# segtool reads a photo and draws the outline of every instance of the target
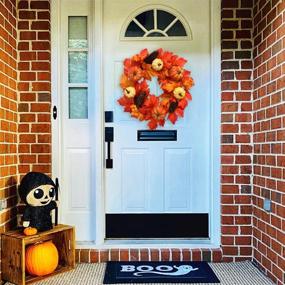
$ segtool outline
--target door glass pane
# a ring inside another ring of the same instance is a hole
[[[164,30],[176,17],[173,15],[167,12],[162,10],[158,10],[157,13],[157,23],[158,29]]]
[[[136,18],[142,25],[144,27],[148,30],[150,30],[154,29],[154,14],[153,10],[149,10],[149,11],[144,12],[138,15]]]
[[[186,30],[185,29],[183,25],[180,21],[177,21],[167,32],[168,36],[187,36]]]
[[[69,118],[72,119],[87,119],[88,117],[88,97],[87,88],[69,88]]]
[[[129,25],[126,31],[125,36],[128,37],[142,37],[145,33],[133,20]]]
[[[70,16],[69,19],[68,39],[68,42],[69,48],[87,48],[87,17],[85,16]]]
[[[87,52],[69,52],[68,57],[69,55],[69,83],[87,83]]]

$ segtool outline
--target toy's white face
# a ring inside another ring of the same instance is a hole
[[[26,198],[27,204],[32,206],[35,207],[43,206],[47,205],[51,202],[55,195],[55,190],[54,186],[50,185],[46,184],[48,185],[41,185],[31,190],[28,194]]]

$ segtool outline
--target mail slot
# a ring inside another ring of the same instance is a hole
[[[177,130],[138,130],[137,133],[137,140],[140,141],[177,141]]]

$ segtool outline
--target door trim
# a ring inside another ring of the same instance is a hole
[[[60,50],[59,46],[60,30],[60,1],[52,0],[51,3],[51,41],[51,104],[51,110],[55,106],[57,106],[57,111],[61,110],[61,106],[60,102],[59,93],[61,81],[60,75],[61,75],[60,68],[61,70],[60,59]],[[52,149],[51,157],[52,167],[52,175],[54,179],[56,177],[61,178],[62,176],[61,168],[60,166],[62,162],[61,157],[61,151],[60,147],[61,141],[60,131],[61,121],[61,116],[57,116],[56,120],[53,119],[51,111]],[[62,212],[59,206],[59,220],[61,220]]]
[[[221,31],[221,1],[217,0],[209,0],[211,4],[211,55],[211,106],[212,110],[211,117],[211,134],[210,136],[211,140],[210,144],[211,148],[211,171],[210,184],[212,197],[211,201],[212,201],[210,216],[210,229],[211,243],[218,247],[221,245],[221,211],[220,207],[221,203],[220,191],[221,177],[220,161],[221,157],[220,149],[221,143],[221,133],[220,129],[221,123]]]
[[[93,139],[95,146],[95,157],[94,162],[95,168],[95,188],[93,193],[95,209],[95,215],[93,227],[95,231],[94,235],[96,240],[92,243],[96,247],[102,247],[105,243],[105,195],[104,191],[103,166],[104,147],[103,138],[104,123],[103,96],[99,96],[103,93],[103,68],[102,64],[103,50],[103,0],[90,0],[92,3],[92,9],[93,13],[92,22],[94,29],[93,34],[90,39],[93,48],[90,54],[93,62],[93,81],[96,82],[92,91],[95,97],[94,106],[96,114],[94,120]],[[219,247],[221,238],[221,231],[220,227],[221,223],[220,202],[220,146],[221,142],[220,135],[221,93],[221,39],[220,34],[221,16],[221,5],[220,0],[209,0],[211,4],[211,40],[211,133],[210,137],[211,157],[211,173],[210,177],[211,193],[210,226],[209,230],[211,238],[208,244]],[[61,110],[60,97],[60,88],[61,84],[60,71],[60,1],[51,0],[51,75],[52,106],[55,105]],[[57,120],[52,119],[52,176],[62,178],[62,174],[61,167],[62,163],[61,142],[61,130],[62,126],[60,117],[59,115]],[[60,214],[60,220],[65,215],[61,209]]]

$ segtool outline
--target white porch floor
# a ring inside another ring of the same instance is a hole
[[[248,262],[240,262],[238,263],[214,263],[210,265],[217,276],[220,280],[222,285],[270,285],[274,284],[255,267],[252,263]],[[102,284],[103,280],[105,265],[106,264],[100,263],[98,264],[78,264],[75,270],[67,273],[60,274],[52,278],[35,283],[33,284],[40,285],[69,285],[73,284],[80,285],[98,285]],[[192,283],[192,285],[200,285],[203,283],[197,284]],[[5,285],[7,285],[12,283],[6,283]],[[202,284],[208,284],[207,282]]]

